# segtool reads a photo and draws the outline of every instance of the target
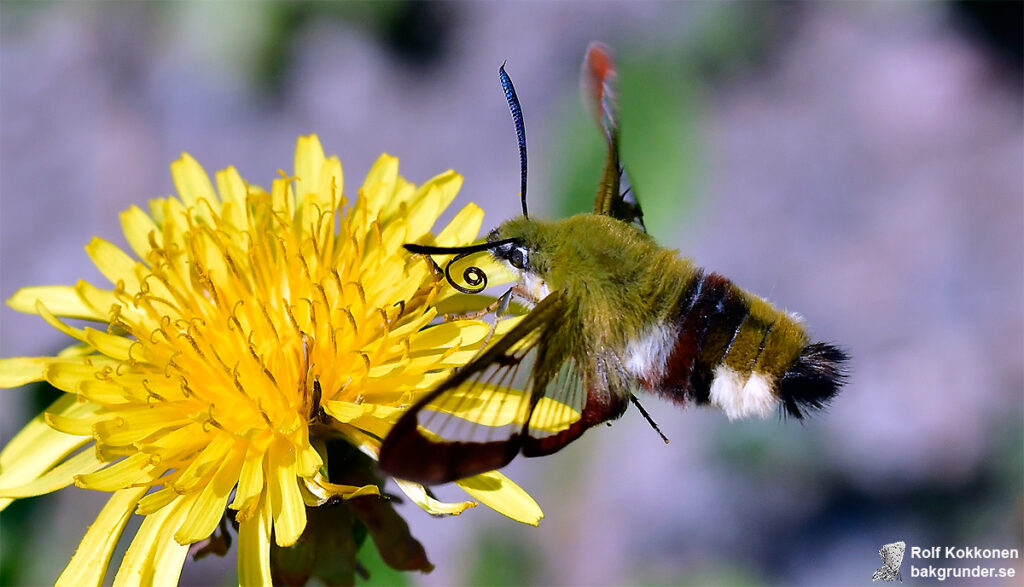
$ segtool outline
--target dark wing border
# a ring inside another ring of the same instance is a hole
[[[504,439],[489,441],[460,441],[432,440],[425,435],[418,425],[419,413],[445,393],[458,389],[496,364],[502,369],[517,369],[527,354],[543,345],[545,339],[556,334],[565,322],[566,312],[564,295],[557,292],[543,299],[522,321],[478,357],[457,371],[439,386],[418,401],[402,416],[384,439],[381,447],[379,463],[382,470],[395,477],[426,484],[442,483],[497,469],[509,463],[522,449],[525,436],[529,435],[529,425],[535,407],[544,395],[546,383],[538,386],[534,380],[536,369],[532,370],[525,400],[530,402],[525,420],[520,428]]]

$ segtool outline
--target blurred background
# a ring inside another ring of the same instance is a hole
[[[456,518],[432,519],[410,503],[400,508],[437,568],[431,575],[397,575],[375,568],[374,584],[866,584],[884,543],[1023,548],[1024,540],[1024,127],[1022,92],[1021,4],[925,2],[875,3],[254,3],[62,3],[5,1],[0,8],[0,297],[6,299],[20,286],[102,280],[82,249],[94,234],[123,244],[117,212],[173,191],[167,164],[186,150],[211,172],[233,164],[251,182],[268,187],[279,169],[290,169],[296,136],[314,131],[343,162],[349,186],[357,185],[381,151],[400,156],[402,175],[417,183],[451,167],[467,179],[453,210],[472,200],[485,207],[488,227],[519,213],[515,135],[495,73],[505,59],[522,101],[530,141],[530,212],[552,218],[589,210],[601,165],[603,144],[579,105],[578,65],[589,40],[604,40],[618,51],[622,81],[624,158],[653,234],[660,242],[806,318],[815,336],[842,345],[853,355],[850,383],[828,411],[802,424],[773,420],[729,423],[719,411],[683,410],[651,398],[644,404],[673,443],[666,447],[636,412],[545,459],[519,459],[505,471],[535,497],[547,515],[538,528],[521,526],[481,506]],[[101,494],[71,489],[14,505],[0,517],[0,583],[52,584],[105,499]],[[0,308],[2,357],[51,354],[68,342],[41,319]],[[45,391],[0,394],[0,441],[5,442],[46,402]],[[225,559],[186,564],[182,584],[233,584],[235,552]],[[440,488],[440,498],[461,499],[456,488]]]

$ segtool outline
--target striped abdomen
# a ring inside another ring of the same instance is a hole
[[[698,404],[712,404],[722,408],[730,419],[752,415],[767,416],[779,405],[791,416],[801,418],[805,409],[820,408],[837,393],[842,381],[843,364],[847,358],[841,350],[824,343],[811,343],[798,319],[773,307],[762,299],[738,288],[727,279],[715,273],[705,274],[700,270],[693,272],[667,324],[660,328],[660,364],[641,375],[643,386],[651,391],[680,402],[692,401]]]

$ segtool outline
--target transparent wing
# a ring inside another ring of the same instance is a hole
[[[595,197],[594,213],[608,215],[635,225],[645,231],[642,211],[619,159],[619,109],[617,97],[617,74],[611,50],[602,43],[594,42],[588,46],[581,68],[581,94],[585,106],[605,135],[607,146],[607,153],[601,181]]]
[[[598,401],[602,391],[590,381],[565,342],[566,330],[574,327],[567,315],[564,298],[559,292],[545,298],[515,327],[480,356],[468,364],[413,406],[398,421],[383,442],[380,457],[380,467],[393,476],[426,484],[441,483],[500,468],[509,462],[520,452],[532,456],[555,452],[599,420],[604,412],[588,406],[608,405],[609,401]],[[512,387],[521,369],[529,375],[524,389],[518,390]]]

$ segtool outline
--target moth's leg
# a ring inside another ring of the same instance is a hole
[[[515,295],[518,298],[526,302],[531,308],[541,301],[541,299],[536,297],[528,290],[522,282],[516,282],[511,289],[510,293]]]
[[[512,287],[496,300],[489,307],[494,306],[495,319],[490,328],[478,351],[473,358],[480,356],[486,348],[494,334],[497,324],[507,313],[515,287]]]
[[[517,291],[518,283],[496,300],[497,307],[495,311],[496,319],[500,319],[504,317],[508,311],[513,294]]]
[[[428,263],[431,268],[432,273],[435,281],[440,281],[444,279],[445,275],[444,271],[436,261],[429,255],[421,255]]]
[[[531,306],[537,301],[527,291],[519,281],[488,307],[494,306],[495,318],[478,352],[474,355],[474,359],[482,353],[489,343],[494,334],[497,324],[507,313],[513,296],[526,300]]]
[[[517,297],[526,301],[532,306],[537,302],[519,283],[517,283],[486,307],[477,311],[458,314],[447,314],[444,316],[446,320],[467,319],[478,319],[490,313],[495,312],[498,318],[502,318],[507,311],[513,296]]]
[[[501,301],[500,297],[486,307],[476,311],[457,314],[445,314],[444,317],[446,321],[451,320],[471,320],[480,318],[494,311],[499,305]]]

